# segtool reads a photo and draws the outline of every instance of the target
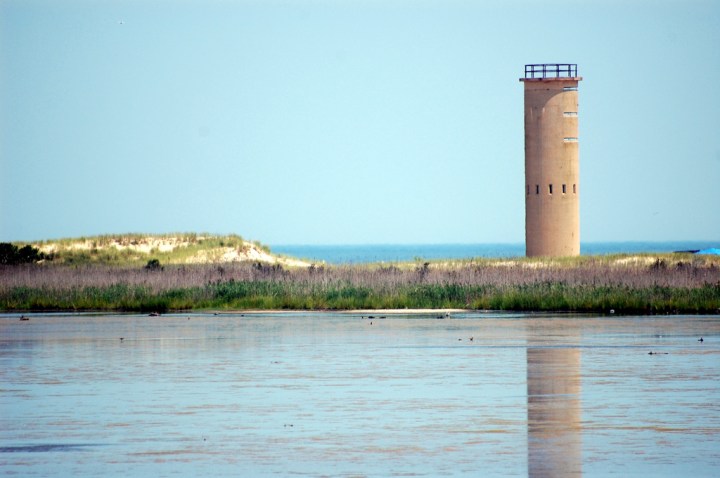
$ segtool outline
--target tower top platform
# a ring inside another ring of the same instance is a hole
[[[581,81],[582,77],[578,76],[577,71],[577,64],[559,64],[529,64],[525,65],[525,74],[524,78],[520,78],[520,81],[552,81],[556,80],[567,81]]]

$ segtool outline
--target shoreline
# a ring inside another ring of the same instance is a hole
[[[684,309],[668,310],[622,309],[618,310],[612,309],[586,309],[582,310],[572,309],[511,309],[483,308],[479,309],[465,308],[409,308],[387,309],[240,309],[227,310],[223,309],[170,309],[160,312],[145,310],[99,309],[0,309],[0,316],[21,317],[25,315],[41,316],[58,315],[131,315],[153,317],[179,316],[190,315],[225,316],[302,314],[331,314],[353,316],[360,316],[366,319],[375,319],[389,318],[384,316],[427,315],[439,316],[436,318],[448,319],[453,318],[453,314],[516,314],[598,316],[616,317],[631,316],[720,316],[720,307],[713,310],[694,310]]]
[[[561,316],[572,318],[601,317],[608,318],[639,317],[699,317],[720,318],[720,310],[700,313],[696,312],[680,311],[667,313],[625,312],[582,311],[562,310],[508,310],[486,309],[394,309],[372,310],[280,310],[256,310],[215,311],[203,310],[176,310],[157,314],[137,311],[101,310],[26,310],[0,311],[0,320],[21,321],[28,321],[32,318],[59,316],[125,316],[152,319],[196,317],[202,318],[223,317],[238,319],[263,316],[314,315],[324,315],[341,316],[363,320],[379,320],[412,317],[429,317],[435,320],[448,320],[459,319],[458,315],[481,316],[501,316],[506,315],[530,317],[535,315],[539,318],[550,316],[556,317]]]
[[[334,309],[245,309],[230,310],[210,309],[169,310],[157,315],[143,311],[125,311],[109,309],[83,310],[6,310],[0,311],[0,316],[14,316],[18,314],[46,315],[99,314],[136,315],[152,317],[195,315],[220,316],[266,315],[301,314],[332,314],[354,316],[388,315],[386,316],[411,315],[464,314],[469,313],[498,313],[507,311],[448,308],[444,309],[425,309],[416,308],[412,309],[365,309],[361,310],[347,309],[338,310]]]

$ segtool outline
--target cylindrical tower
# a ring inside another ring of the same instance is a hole
[[[520,79],[524,84],[525,170],[525,196],[526,212],[525,216],[526,256],[571,256],[580,254],[579,205],[578,92],[578,82],[583,79],[577,75],[577,64],[533,64],[525,66],[525,77]]]

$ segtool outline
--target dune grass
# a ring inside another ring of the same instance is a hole
[[[77,266],[92,264],[99,264],[117,266],[126,266],[141,265],[154,258],[164,264],[181,264],[199,253],[205,254],[210,262],[220,256],[229,248],[241,250],[251,245],[262,251],[268,252],[270,248],[257,241],[250,242],[235,234],[217,235],[206,233],[141,234],[136,233],[126,233],[74,238],[57,239],[18,244],[35,246],[46,253],[47,262]]]
[[[93,310],[138,311],[282,309],[305,310],[354,310],[359,309],[448,308],[529,311],[554,311],[636,313],[720,313],[720,258],[682,254],[658,255],[637,255],[589,256],[559,260],[535,259],[493,259],[315,267],[291,269],[257,263],[186,265],[169,265],[160,270],[148,270],[139,266],[86,264],[82,265],[38,264],[0,267],[0,310]]]

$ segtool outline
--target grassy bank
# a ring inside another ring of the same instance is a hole
[[[81,266],[42,264],[0,267],[0,310],[75,310],[164,311],[198,309],[294,309],[298,310],[341,309],[462,308],[526,311],[561,311],[635,313],[718,313],[720,309],[720,258],[673,254],[660,255],[583,257],[558,261],[534,259],[412,263],[408,264],[317,267],[290,269],[256,263],[169,265],[160,270],[95,264]]]

